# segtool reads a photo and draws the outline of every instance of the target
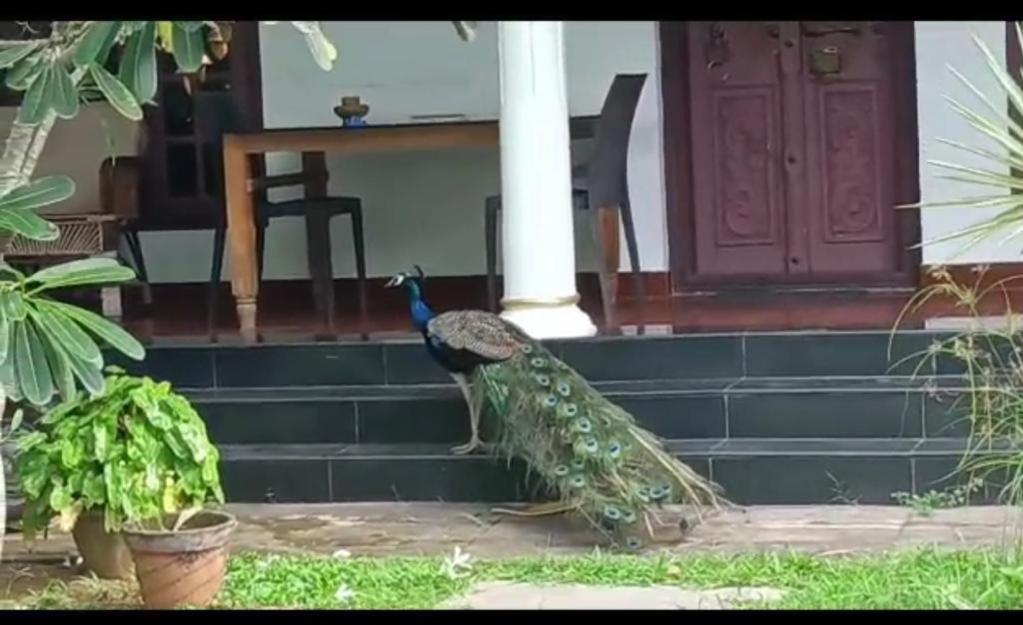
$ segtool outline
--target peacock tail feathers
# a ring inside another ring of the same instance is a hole
[[[520,457],[565,502],[613,540],[630,548],[640,547],[643,534],[652,535],[655,509],[665,504],[718,505],[723,502],[716,486],[668,453],[655,435],[637,425],[631,414],[605,398],[580,375],[536,341],[521,334],[516,354],[504,360],[482,365],[473,374],[472,387],[485,412],[489,412],[498,424],[497,447],[510,457]]]

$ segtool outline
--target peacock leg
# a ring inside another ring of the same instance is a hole
[[[471,436],[469,442],[463,445],[456,446],[451,449],[452,454],[461,455],[470,453],[476,449],[481,445],[478,432],[480,407],[473,400],[470,386],[465,376],[461,374],[452,374],[452,377],[458,385],[466,402],[470,415],[470,420]]]

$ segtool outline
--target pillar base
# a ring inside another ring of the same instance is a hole
[[[588,315],[573,302],[557,306],[546,305],[534,306],[518,305],[502,312],[501,317],[516,325],[532,337],[539,340],[588,337],[597,335],[597,328]]]

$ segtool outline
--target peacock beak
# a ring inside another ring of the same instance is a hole
[[[396,287],[402,284],[404,276],[400,274],[395,276],[394,276],[386,283],[385,288],[391,288]]]

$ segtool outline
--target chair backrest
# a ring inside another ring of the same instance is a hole
[[[628,200],[627,177],[627,160],[629,142],[636,109],[647,78],[645,74],[619,74],[614,77],[604,102],[596,130],[595,144],[587,164],[588,186],[591,208],[620,205]]]
[[[217,177],[216,185],[223,195],[223,159],[218,157],[222,154],[224,134],[247,131],[243,117],[231,92],[227,91],[196,91],[193,96],[195,123],[205,142],[211,146],[212,154],[217,155],[212,164],[212,171]]]

